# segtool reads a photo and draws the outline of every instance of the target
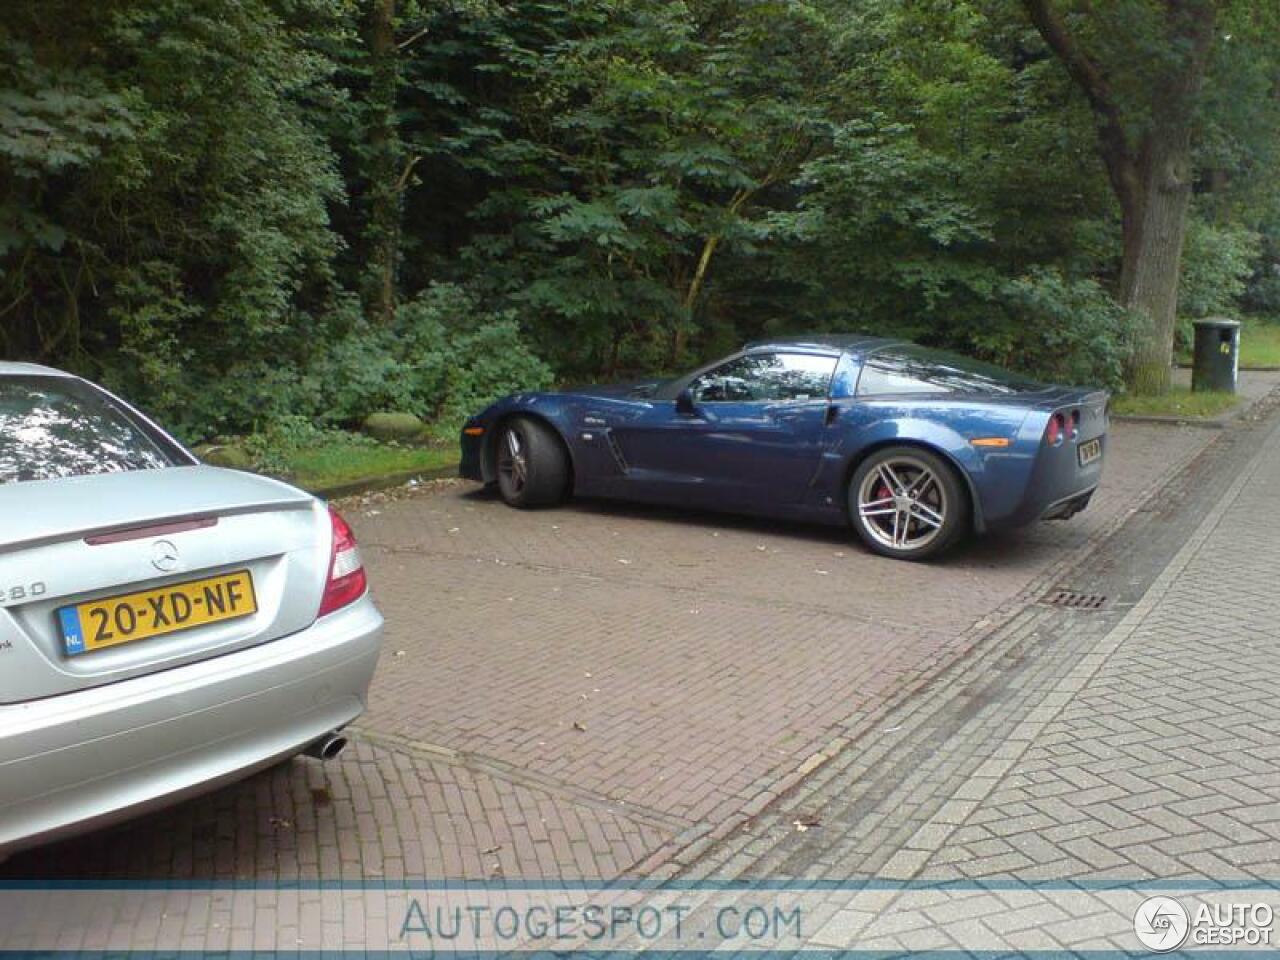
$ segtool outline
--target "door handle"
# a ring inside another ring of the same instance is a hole
[[[824,425],[830,426],[838,417],[840,412],[840,408],[833,404],[827,408],[824,420]]]

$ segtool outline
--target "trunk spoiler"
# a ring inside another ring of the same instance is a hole
[[[0,554],[75,538],[101,538],[156,524],[198,522],[211,518],[284,509],[309,509],[314,500],[309,494],[278,481],[247,473],[202,465],[186,466],[0,485]]]

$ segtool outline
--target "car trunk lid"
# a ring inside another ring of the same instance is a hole
[[[0,703],[14,703],[72,692],[217,656],[293,633],[315,621],[326,573],[331,530],[324,507],[304,492],[263,477],[205,466],[187,466],[0,485],[0,647]],[[66,610],[91,601],[136,594],[139,613],[145,610],[149,597],[171,597],[174,585],[206,580],[226,584],[233,573],[252,588],[257,611],[76,654],[66,639]]]

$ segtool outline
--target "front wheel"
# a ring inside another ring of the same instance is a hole
[[[499,493],[508,505],[524,509],[556,505],[567,496],[569,482],[569,466],[566,452],[559,438],[549,426],[540,421],[524,417],[517,417],[503,423],[497,438],[497,472]]]
[[[874,551],[882,555],[903,560],[922,560],[937,556],[951,547],[963,537],[969,526],[970,504],[961,480],[949,464],[931,452],[913,447],[891,447],[876,451],[860,464],[851,479],[848,494],[851,519],[861,539]]]

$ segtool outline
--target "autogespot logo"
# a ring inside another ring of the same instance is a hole
[[[1170,897],[1156,896],[1145,900],[1138,908],[1134,917],[1134,931],[1140,942],[1147,948],[1155,952],[1162,953],[1177,949],[1186,939],[1190,925],[1190,915],[1180,902]]]

